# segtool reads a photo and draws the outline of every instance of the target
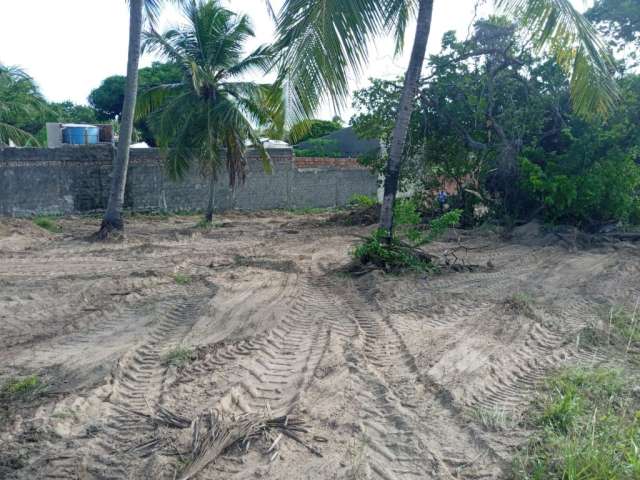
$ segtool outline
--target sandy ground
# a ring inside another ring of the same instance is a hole
[[[96,228],[97,219],[61,219],[62,234],[51,234],[25,220],[0,220],[0,384],[15,376],[38,374],[47,388],[34,399],[0,401],[0,478],[39,479],[179,479],[189,461],[192,428],[170,428],[149,418],[160,406],[189,420],[216,411],[230,424],[246,412],[269,415],[289,414],[307,424],[298,441],[271,432],[228,451],[193,477],[201,479],[452,479],[507,478],[514,448],[526,441],[527,433],[519,419],[540,382],[554,369],[565,365],[625,362],[624,354],[598,340],[611,305],[632,306],[640,294],[640,247],[622,243],[596,250],[574,251],[536,241],[536,231],[523,230],[509,243],[489,232],[461,232],[428,248],[437,255],[462,243],[458,256],[478,267],[472,271],[401,277],[371,273],[355,279],[341,272],[352,246],[369,229],[328,224],[326,215],[306,216],[268,212],[254,215],[228,214],[219,218],[223,225],[206,232],[194,228],[195,217],[131,219],[126,242],[100,245],[82,240]],[[193,349],[192,359],[180,367],[168,366],[165,357],[178,347]],[[492,427],[491,419],[507,419]]]

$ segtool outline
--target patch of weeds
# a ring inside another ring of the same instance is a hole
[[[54,217],[46,216],[38,216],[33,218],[33,223],[38,226],[52,233],[60,233],[62,230],[56,221]]]
[[[41,379],[36,375],[31,375],[26,377],[9,379],[2,387],[0,390],[0,398],[4,398],[10,400],[29,400],[34,398],[45,390],[45,386]]]
[[[192,279],[190,276],[184,274],[178,273],[177,272],[174,276],[174,280],[177,285],[187,285],[191,283]]]
[[[352,207],[356,207],[369,208],[374,206],[378,204],[377,199],[363,194],[355,194],[350,197],[348,202],[348,206]]]
[[[76,416],[75,412],[73,410],[69,409],[62,409],[51,414],[51,418],[63,420],[68,418],[72,418]]]
[[[181,346],[173,349],[166,354],[163,359],[165,364],[171,366],[179,367],[183,366],[189,362],[194,358],[194,352],[192,349],[185,347]]]
[[[632,313],[622,307],[614,308],[610,311],[610,316],[609,320],[612,327],[616,329],[619,334],[628,342],[629,346],[640,345],[640,311],[637,304]]]
[[[195,226],[196,229],[207,230],[208,230],[221,227],[223,224],[219,222],[212,222],[214,221],[209,222],[206,218],[201,218],[197,223]]]
[[[533,297],[529,294],[525,292],[517,292],[512,295],[508,297],[504,300],[503,304],[506,308],[514,313],[532,316],[533,312],[533,308],[534,301]]]
[[[629,310],[624,307],[618,306],[611,307],[607,309],[603,309],[599,319],[592,322],[580,331],[578,341],[579,345],[585,345],[591,347],[608,347],[613,346],[617,352],[621,352],[625,354],[630,354],[629,360],[638,361],[640,352],[640,304],[632,310]]]
[[[512,416],[510,412],[503,408],[491,408],[491,409],[479,407],[471,411],[472,416],[485,430],[496,431],[502,431],[513,427],[519,422]]]
[[[560,479],[565,480],[586,480],[635,479],[640,478],[640,400],[633,390],[633,381],[626,372],[620,370],[602,369],[568,369],[551,378],[547,383],[539,399],[532,409],[530,422],[537,432],[526,447],[522,448],[514,463],[514,478],[521,480]]]

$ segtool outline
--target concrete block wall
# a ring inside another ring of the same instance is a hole
[[[69,146],[49,149],[31,148],[0,148],[0,215],[25,216],[36,214],[66,214],[98,211],[105,208],[110,188],[112,162],[116,152],[111,145]],[[294,158],[291,148],[270,150],[274,173],[268,176],[263,170],[261,161],[253,154],[248,154],[248,170],[246,183],[233,192],[229,187],[226,175],[222,174],[216,183],[215,202],[217,211],[232,209],[254,210],[280,208],[326,207],[344,205],[353,194],[376,195],[377,178],[352,159],[318,159]],[[132,149],[125,198],[125,208],[134,211],[161,211],[198,210],[206,207],[209,183],[195,168],[182,181],[174,181],[168,178],[163,169],[162,153],[156,149]]]

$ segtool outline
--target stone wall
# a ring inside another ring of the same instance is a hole
[[[93,146],[68,146],[50,149],[26,148],[0,148],[0,215],[21,216],[36,214],[63,214],[87,212],[105,209],[109,191],[112,160],[116,151],[109,145]],[[264,174],[260,160],[254,155],[249,154],[247,182],[234,192],[229,188],[226,176],[222,175],[217,181],[215,194],[216,210],[240,209],[249,210],[285,208],[326,207],[344,205],[353,194],[364,194],[375,196],[377,187],[376,178],[352,159],[294,159],[291,149],[275,149],[270,151],[274,167],[271,175]],[[156,149],[132,149],[125,199],[125,209],[137,211],[170,211],[203,209],[207,204],[208,182],[195,169],[180,181],[171,181],[163,171],[161,153]]]

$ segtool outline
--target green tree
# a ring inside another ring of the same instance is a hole
[[[70,101],[65,101],[63,102],[57,102],[49,103],[50,112],[47,116],[47,120],[62,123],[80,123],[93,124],[98,123],[98,118],[96,110],[89,106],[75,104]]]
[[[395,33],[397,50],[401,50],[408,20],[416,14],[417,26],[409,66],[406,73],[391,142],[391,147],[386,169],[384,201],[382,206],[380,227],[385,231],[389,243],[392,237],[393,211],[409,123],[423,65],[432,18],[433,0],[286,0],[277,18],[282,64],[297,96],[297,110],[310,111],[329,95],[337,104],[348,95],[349,71],[358,73],[368,58],[367,44],[375,37],[388,32]],[[569,0],[497,0],[498,7],[516,20],[527,33],[534,49],[548,48],[571,77],[572,95],[576,109],[585,114],[596,112],[603,115],[610,111],[618,95],[611,74],[613,61],[591,25],[574,8]]]
[[[126,76],[114,75],[103,80],[99,87],[92,90],[88,98],[90,104],[98,113],[101,120],[110,120],[114,119],[122,113],[126,80]],[[168,63],[154,62],[151,66],[139,69],[139,79],[138,94],[150,88],[163,84],[179,82],[182,74],[180,68],[176,65]]]
[[[160,54],[180,67],[183,75],[180,82],[158,86],[143,93],[138,101],[138,115],[149,116],[150,124],[162,147],[167,153],[167,167],[172,177],[181,178],[195,162],[210,179],[210,189],[206,220],[210,222],[213,216],[214,185],[221,167],[226,164],[230,184],[233,189],[245,180],[246,148],[248,143],[261,154],[265,170],[270,171],[270,159],[260,140],[257,126],[270,126],[281,121],[282,91],[276,87],[242,80],[247,73],[253,71],[264,71],[271,66],[273,55],[271,47],[261,46],[246,56],[242,55],[246,41],[254,34],[247,16],[240,16],[222,7],[217,0],[193,0],[184,6],[186,25],[167,30],[163,35],[152,30],[144,33],[144,48]]]
[[[342,122],[338,119],[330,120],[311,119],[299,122],[292,127],[288,139],[289,143],[297,144],[310,139],[317,139],[343,128]]]
[[[0,145],[8,145],[11,141],[17,145],[39,145],[34,134],[41,127],[47,108],[45,101],[33,79],[22,70],[16,67],[10,67],[0,64]]]

